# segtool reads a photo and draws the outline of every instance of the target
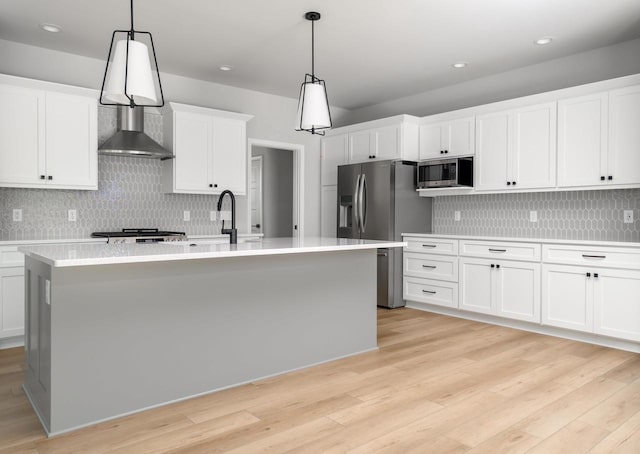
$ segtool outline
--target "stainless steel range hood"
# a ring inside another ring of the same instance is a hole
[[[99,147],[98,153],[102,155],[126,156],[166,160],[174,158],[174,155],[144,133],[144,107],[138,107],[118,106],[117,115],[117,132]]]

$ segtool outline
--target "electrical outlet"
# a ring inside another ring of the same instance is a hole
[[[454,211],[454,220],[456,221],[460,221],[461,219],[461,212],[459,211]]]
[[[190,211],[186,210],[183,213],[183,221],[188,222],[190,221]]]
[[[529,217],[530,222],[535,223],[538,221],[537,211],[530,211],[530,219]]]
[[[13,221],[16,222],[22,222],[23,218],[22,211],[22,209],[13,209]]]
[[[220,220],[229,221],[233,220],[232,219],[232,215],[231,211],[221,211],[220,214]]]
[[[68,212],[68,221],[71,222],[76,222],[77,220],[77,210],[75,209],[69,209]]]
[[[633,210],[624,210],[624,216],[623,214],[624,219],[624,223],[633,223],[634,221]]]
[[[216,221],[217,219],[217,211],[210,211],[210,221]]]

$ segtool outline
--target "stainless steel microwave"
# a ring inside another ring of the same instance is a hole
[[[462,186],[473,187],[473,157],[462,157],[460,158],[453,158],[429,160],[419,162],[417,168],[417,185],[418,189],[436,188],[445,187],[457,187]]]

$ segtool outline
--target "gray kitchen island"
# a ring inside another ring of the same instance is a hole
[[[22,248],[26,256],[26,368],[24,389],[48,436],[58,434],[139,411],[332,360],[376,349],[376,248],[402,247],[404,243],[326,238],[282,238],[236,244],[103,244],[38,246]]]

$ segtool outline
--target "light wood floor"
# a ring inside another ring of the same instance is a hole
[[[484,453],[640,453],[640,355],[581,343],[407,309],[379,310],[379,342],[380,350],[134,415],[47,440],[22,391],[23,349],[0,351],[0,453],[136,453],[185,452],[193,453],[334,452],[446,453],[453,452]]]

